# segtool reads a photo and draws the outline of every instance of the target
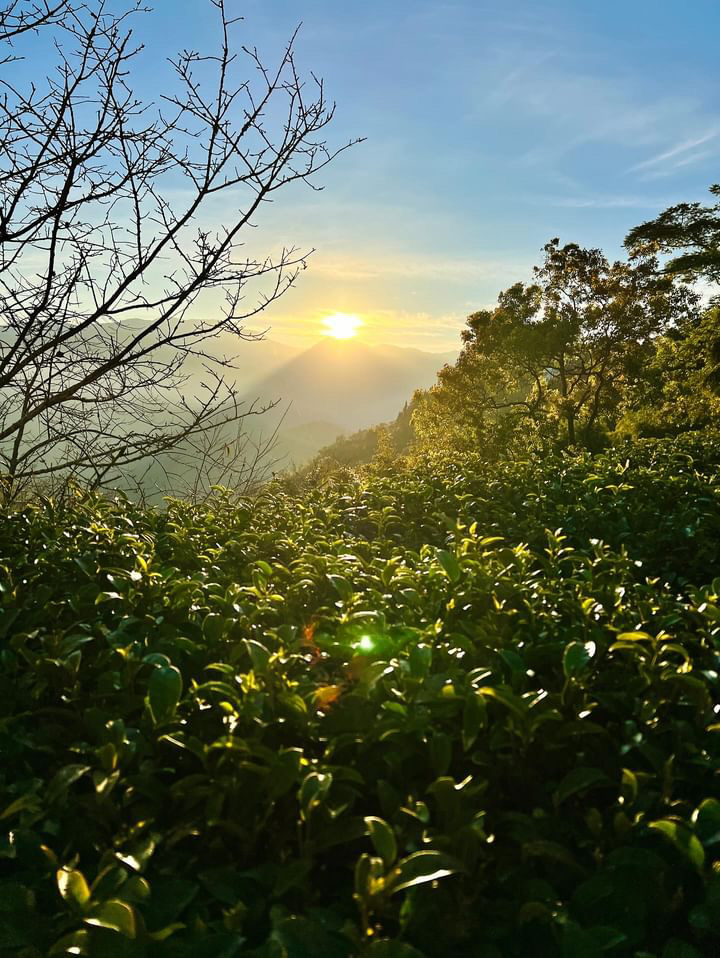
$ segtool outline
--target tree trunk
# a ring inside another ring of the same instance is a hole
[[[575,427],[575,414],[568,400],[568,392],[564,358],[562,353],[559,358],[559,366],[560,388],[563,404],[564,412],[567,424],[568,434],[568,441],[570,445],[575,445],[576,440]]]

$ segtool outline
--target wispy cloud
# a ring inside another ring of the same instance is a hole
[[[701,162],[713,155],[715,151],[706,149],[700,150],[698,148],[718,139],[720,132],[720,126],[716,126],[701,135],[685,139],[671,148],[634,165],[628,169],[628,173],[642,173],[647,178],[655,178],[672,174],[675,170]]]
[[[372,256],[355,255],[351,256],[318,256],[310,260],[310,271],[316,275],[329,275],[337,279],[364,281],[387,278],[425,280],[434,280],[465,283],[490,278],[503,281],[510,277],[522,277],[528,268],[528,264],[478,258],[464,258],[416,254],[404,255],[380,252]]]
[[[547,196],[532,197],[528,200],[536,205],[573,209],[655,209],[668,206],[673,202],[672,198],[658,198],[635,196],[607,196],[603,195],[593,196],[582,195],[574,196]]]
[[[507,42],[498,45],[490,57],[491,72],[497,76],[493,84],[485,87],[476,103],[476,117],[489,125],[500,121],[510,111],[525,124],[525,148],[516,155],[520,164],[558,174],[560,162],[577,150],[593,146],[611,148],[617,159],[617,173],[638,148],[653,152],[651,156],[625,169],[645,179],[652,179],[705,159],[708,154],[701,149],[714,142],[720,133],[720,115],[692,96],[680,94],[645,96],[631,74],[608,73],[602,60],[582,62],[575,56],[548,43],[536,45],[534,49]],[[670,131],[677,137],[676,142],[668,146]],[[508,71],[508,62],[522,64]]]

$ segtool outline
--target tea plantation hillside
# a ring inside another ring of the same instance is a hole
[[[175,501],[163,513],[82,495],[62,506],[46,502],[0,519],[0,957],[82,955],[160,958],[466,958],[693,958],[720,954],[720,436],[644,442],[605,455],[492,465],[473,459],[429,463],[411,472],[340,479],[294,494],[278,483],[251,503],[218,497],[203,507]]]

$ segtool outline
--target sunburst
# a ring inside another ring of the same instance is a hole
[[[349,339],[356,335],[357,329],[364,324],[357,315],[338,312],[328,316],[323,320],[323,324],[326,334],[338,339]]]

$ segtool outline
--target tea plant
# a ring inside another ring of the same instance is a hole
[[[48,501],[4,516],[0,524],[0,955],[305,958],[480,956],[484,958],[695,958],[720,952],[720,677],[720,438],[639,443],[601,456],[491,465],[478,458],[427,463],[411,472],[337,479],[295,495],[276,482],[253,501],[220,496],[202,506],[172,501],[162,513],[79,493],[64,505]]]

